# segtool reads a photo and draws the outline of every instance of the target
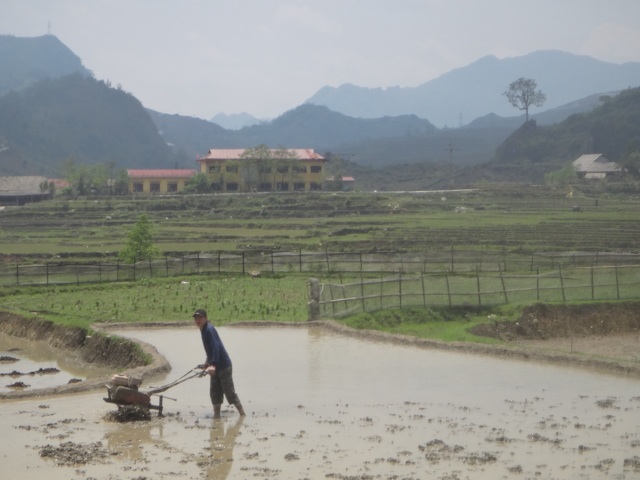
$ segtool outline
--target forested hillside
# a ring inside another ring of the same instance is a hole
[[[171,168],[185,160],[176,157],[162,139],[148,113],[135,97],[104,82],[78,74],[74,74],[56,79],[45,79],[33,86],[19,92],[12,92],[0,97],[0,134],[2,174],[38,174],[52,176],[62,176],[62,162],[70,159],[83,164],[113,163],[116,168]]]
[[[85,76],[90,76],[91,72],[83,66],[80,58],[58,39],[52,35],[25,38],[8,35],[0,35],[0,95],[17,90],[21,90],[30,86],[45,78],[55,78],[75,73],[79,73]]]

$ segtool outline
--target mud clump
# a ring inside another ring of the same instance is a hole
[[[102,462],[111,454],[103,447],[101,442],[97,442],[85,444],[76,443],[69,441],[56,446],[47,445],[41,448],[39,453],[41,457],[52,459],[57,465],[64,466],[71,466]]]
[[[622,334],[640,331],[640,302],[575,305],[558,305],[536,304],[524,308],[520,318],[516,321],[499,321],[478,325],[469,330],[472,334],[494,338],[504,341],[525,340],[546,340],[556,338],[565,338],[573,336],[606,335]]]

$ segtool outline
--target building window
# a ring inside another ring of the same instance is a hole
[[[169,182],[168,185],[167,191],[170,193],[176,193],[178,190],[178,184],[175,182]]]
[[[153,193],[159,193],[160,191],[160,183],[158,182],[151,182],[150,187],[150,192]]]
[[[322,169],[322,166],[311,166],[310,169],[311,173],[321,173]]]
[[[310,185],[310,190],[313,191],[317,191],[322,190],[322,188],[321,184],[316,182],[312,182]]]
[[[143,183],[138,182],[134,182],[136,183],[133,183],[133,191],[136,193],[141,193],[144,191],[143,187]]]
[[[288,191],[289,187],[288,184],[289,186],[288,182],[278,182],[276,186],[276,189],[279,191]]]
[[[303,182],[295,182],[293,186],[295,191],[304,191],[305,189],[305,183]]]
[[[210,189],[213,191],[221,191],[222,189],[222,184],[218,182],[216,182],[210,184]]]
[[[230,182],[226,184],[226,191],[238,191],[238,183],[236,182]]]
[[[307,168],[308,167],[304,166],[297,165],[293,167],[293,171],[296,173],[305,173],[307,172]]]
[[[218,173],[222,170],[221,169],[220,165],[210,165],[208,168],[208,173]]]
[[[289,167],[286,165],[282,166],[278,166],[277,168],[277,171],[280,173],[287,173],[289,171]]]
[[[236,165],[228,165],[224,168],[226,168],[226,172],[233,173],[237,173],[238,171],[238,166]]]
[[[269,182],[264,182],[259,184],[259,191],[264,191],[262,192],[271,191],[272,189],[272,184]]]
[[[259,168],[259,172],[263,174],[268,174],[272,172],[272,170],[271,166],[262,166]]]

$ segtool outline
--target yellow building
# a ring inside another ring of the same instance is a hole
[[[130,169],[126,171],[131,181],[130,192],[134,194],[169,194],[182,192],[191,178],[195,176],[197,172],[192,169]]]
[[[318,154],[312,149],[276,149],[258,148],[254,149],[210,149],[207,155],[197,160],[200,166],[200,173],[206,174],[210,182],[210,186],[213,191],[225,192],[272,191],[309,191],[322,190],[325,158]]]

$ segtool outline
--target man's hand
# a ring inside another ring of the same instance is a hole
[[[206,373],[210,375],[214,375],[216,371],[216,370],[215,366],[208,366],[205,370]]]

